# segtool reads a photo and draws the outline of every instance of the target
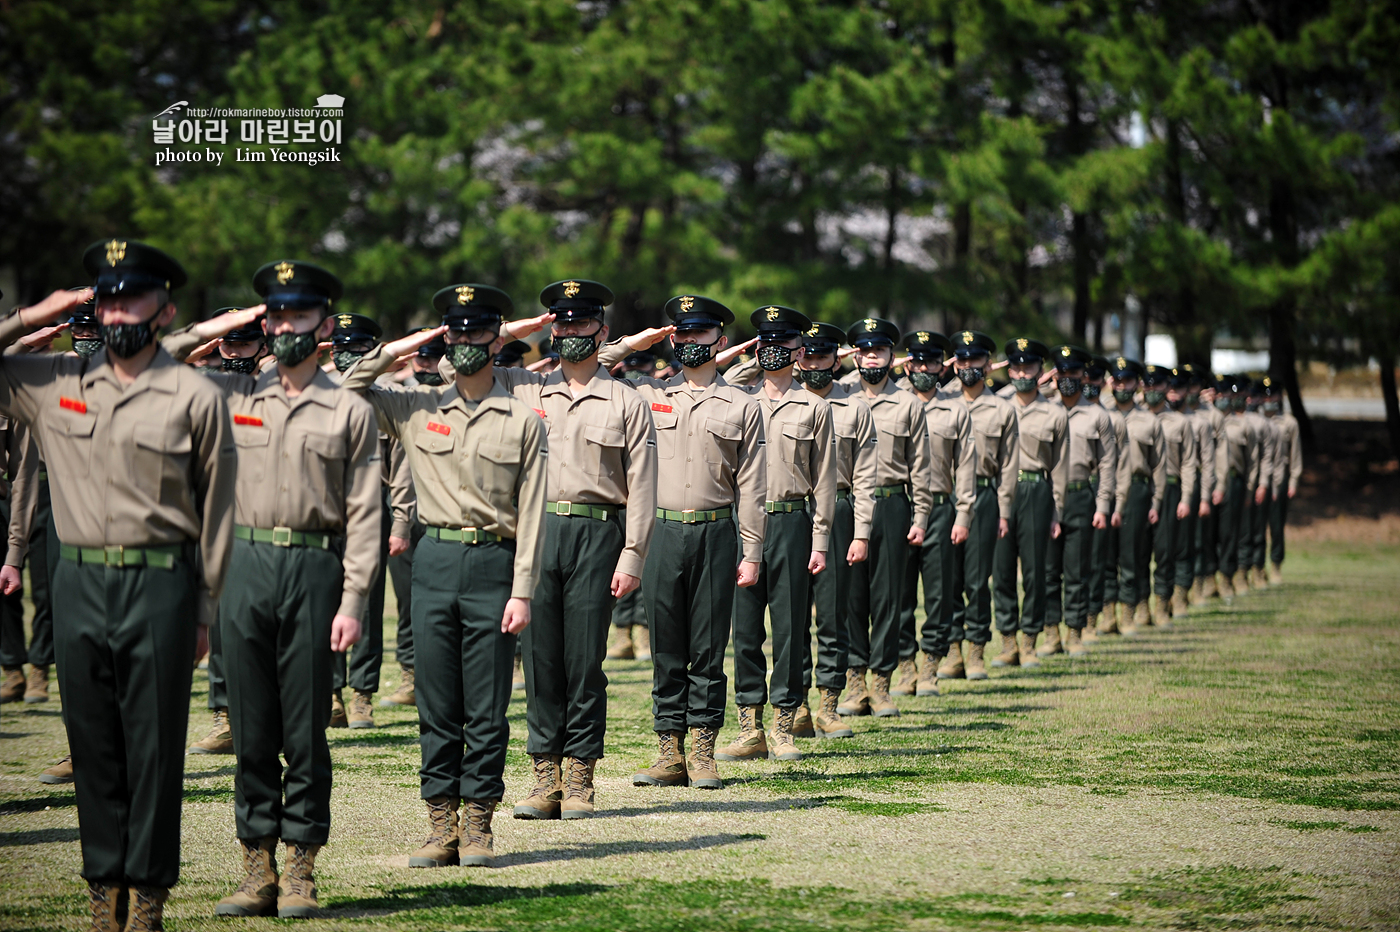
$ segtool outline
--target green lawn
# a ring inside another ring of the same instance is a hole
[[[1284,586],[1196,614],[1167,633],[1101,642],[1088,660],[1053,659],[1038,671],[994,671],[988,682],[952,684],[940,698],[901,699],[899,720],[857,719],[854,740],[800,743],[807,757],[798,763],[721,764],[724,791],[634,789],[627,778],[654,755],[647,666],[611,664],[609,755],[599,766],[599,817],[589,822],[528,823],[497,817],[497,869],[417,871],[402,866],[426,828],[417,790],[417,732],[414,711],[377,711],[379,730],[330,732],[336,775],[332,839],[317,866],[326,928],[631,930],[1144,928],[1149,929],[1397,928],[1400,920],[1400,547],[1294,546]],[[42,786],[32,778],[65,748],[58,711],[52,704],[0,710],[0,929],[80,928],[85,910],[72,788]],[[212,919],[212,903],[234,887],[239,856],[233,834],[231,757],[189,757],[184,816],[183,877],[167,912],[168,929],[231,928],[236,921]],[[507,804],[527,790],[523,700],[512,705]],[[196,674],[190,738],[208,730],[203,675]]]

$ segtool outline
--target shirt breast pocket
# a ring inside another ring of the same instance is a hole
[[[266,468],[266,457],[270,439],[270,429],[263,427],[235,425],[233,432],[238,458],[238,478],[242,481],[260,482],[264,479]]]
[[[657,438],[657,453],[658,459],[665,460],[673,459],[676,454],[678,431],[678,416],[673,413],[653,411],[652,416]]]
[[[320,433],[306,433],[305,438],[305,448],[307,452],[306,473],[308,477],[322,476],[333,501],[341,499],[344,493],[344,465],[347,455],[347,443],[344,435]]]
[[[731,469],[738,467],[739,449],[742,438],[742,425],[734,423],[718,418],[711,418],[706,421],[707,442],[705,446],[705,458],[707,462],[724,465]]]
[[[47,462],[71,464],[71,468],[83,470],[86,474],[90,469],[91,447],[96,420],[94,416],[79,417],[64,414],[52,422],[48,433],[52,449],[44,451],[50,458]]]
[[[499,508],[504,507],[513,498],[521,461],[521,449],[517,446],[494,442],[479,444],[477,452],[478,459],[477,480],[478,488]]]
[[[879,443],[889,451],[887,460],[882,453],[881,458],[897,470],[901,470],[906,467],[909,459],[907,449],[911,435],[909,425],[900,423],[878,427]]]
[[[601,425],[587,425],[584,430],[587,450],[583,467],[591,475],[597,477],[612,475],[621,470],[622,452],[626,446],[626,438],[623,430]]]
[[[804,472],[810,469],[811,459],[811,450],[814,440],[814,432],[811,426],[804,424],[785,424],[782,429],[783,440],[780,445],[779,454],[782,462],[794,465]]]
[[[133,466],[138,486],[155,500],[162,502],[178,501],[181,497],[188,494],[190,456],[192,448],[192,440],[188,430],[181,424],[137,424],[133,432],[135,451]]]
[[[939,423],[938,424],[930,423],[930,430],[931,452],[936,456],[946,461],[952,458],[958,436],[958,432],[955,425]]]

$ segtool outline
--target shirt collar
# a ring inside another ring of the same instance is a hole
[[[158,343],[156,351],[150,363],[130,385],[123,385],[111,365],[105,348],[98,351],[92,358],[89,366],[82,379],[85,390],[99,381],[107,381],[125,395],[150,389],[174,394],[178,392],[178,380],[181,368],[185,365],[175,360]]]

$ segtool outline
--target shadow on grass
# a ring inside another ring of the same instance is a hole
[[[236,765],[232,763],[227,765],[213,769],[198,771],[186,771],[184,775],[185,779],[189,780],[202,779],[227,776],[234,776],[236,772]]]
[[[327,917],[351,918],[425,909],[482,907],[518,900],[541,900],[590,896],[609,891],[609,886],[589,883],[553,884],[540,887],[493,886],[463,883],[459,884],[437,884],[425,887],[402,887],[388,890],[382,896],[353,899],[335,900],[322,914]]]
[[[792,797],[767,800],[730,800],[718,801],[688,800],[647,806],[627,807],[599,811],[595,814],[594,819],[617,818],[632,818],[656,814],[711,813],[729,812],[750,814],[812,808],[822,804],[818,800],[808,797]]]
[[[624,854],[657,854],[702,850],[753,841],[765,840],[767,836],[755,833],[721,833],[674,840],[630,840],[611,842],[583,842],[534,851],[517,852],[497,857],[495,862],[497,867],[519,866],[560,861],[593,860]]]
[[[42,811],[48,808],[62,808],[76,805],[75,794],[54,795],[7,801],[0,805],[0,816],[13,815]]]
[[[0,833],[0,848],[55,843],[71,843],[79,840],[79,830],[75,828],[52,828]]]

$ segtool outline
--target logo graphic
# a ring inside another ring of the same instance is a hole
[[[1062,356],[1066,357],[1070,357],[1072,352],[1070,346],[1063,346],[1061,352]]]
[[[339,326],[347,329],[351,327],[352,323],[352,317],[348,314],[343,314],[339,316],[338,321]]]
[[[873,332],[877,330],[878,326],[877,322],[874,319],[868,318],[863,321],[863,324],[866,332]]]
[[[807,336],[815,337],[819,335],[820,331],[820,325],[814,323],[806,333]]]
[[[182,100],[171,105],[156,115],[158,117],[177,112],[182,108],[188,106],[188,101]]]
[[[318,96],[316,106],[324,108],[340,108],[344,106],[345,97],[334,94],[325,94]]]
[[[1123,370],[1129,367],[1125,358],[1120,356],[1116,361],[1116,366],[1119,370]]]
[[[690,296],[684,296],[680,298],[680,309],[683,311],[690,311],[694,305],[694,297]]]
[[[287,284],[294,276],[294,267],[290,262],[283,260],[276,265],[275,268],[279,284]]]
[[[779,310],[775,307],[770,306],[766,311],[766,318],[769,322],[779,320],[780,314]]]
[[[570,280],[564,283],[564,294],[566,298],[573,298],[580,292],[580,286],[578,282]]]
[[[124,241],[118,241],[114,239],[107,244],[106,252],[106,256],[109,266],[115,267],[117,263],[123,260],[127,243]]]
[[[456,289],[457,298],[459,305],[466,305],[474,300],[474,287],[467,285],[463,285]]]

